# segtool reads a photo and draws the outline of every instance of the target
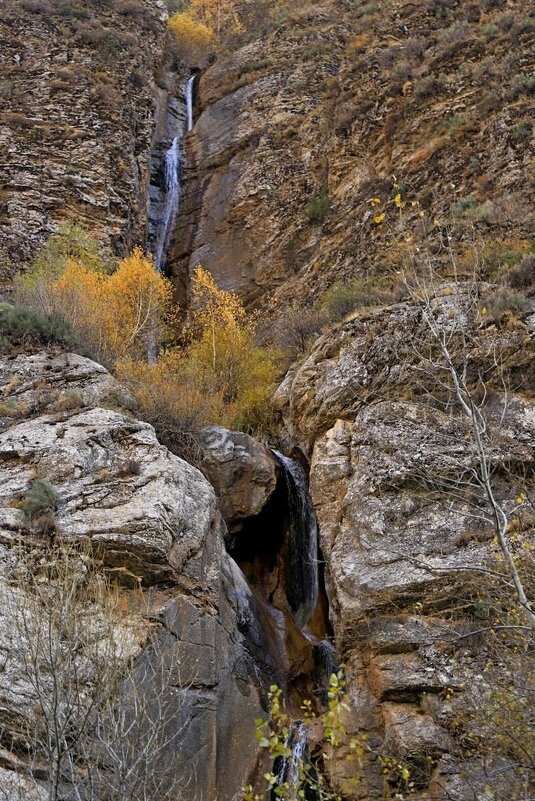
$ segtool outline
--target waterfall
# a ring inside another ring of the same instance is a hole
[[[285,575],[286,595],[297,625],[302,628],[306,625],[317,603],[319,594],[318,557],[318,535],[316,518],[306,484],[304,473],[298,463],[276,451],[272,451],[283,468],[283,476],[286,487],[289,514],[285,566]]]
[[[149,248],[153,255],[156,268],[160,272],[165,272],[170,244],[180,209],[182,153],[182,143],[184,132],[193,129],[193,90],[194,76],[191,76],[186,83],[184,91],[185,102],[181,103],[172,95],[168,99],[164,135],[154,146],[151,159],[151,181],[149,193],[148,226],[147,236]],[[147,337],[147,355],[149,363],[155,363],[157,354],[156,333],[156,320]]]
[[[307,726],[301,721],[297,721],[291,728],[285,746],[291,750],[291,754],[288,758],[282,756],[277,773],[277,787],[286,783],[290,790],[290,796],[284,796],[292,799],[297,798],[297,792],[299,789],[300,771],[306,760],[307,743]]]
[[[191,75],[184,86],[184,100],[182,104],[175,96],[168,99],[165,134],[155,146],[152,157],[152,172],[149,209],[149,222],[148,241],[158,270],[164,272],[170,243],[180,208],[182,160],[182,142],[184,133],[193,130],[193,91],[195,76]]]
[[[188,80],[186,86],[186,93],[185,91],[186,101],[187,125],[187,131],[190,132],[193,127],[193,90],[195,79],[195,75],[192,75]]]
[[[158,223],[154,252],[155,264],[160,272],[164,266],[164,262],[168,247],[170,238],[178,212],[180,191],[180,166],[181,166],[179,137],[175,136],[164,157],[162,168],[162,181],[161,188],[163,195],[163,207]]]
[[[314,673],[316,682],[318,689],[319,698],[322,704],[326,705],[328,701],[328,694],[330,678],[332,674],[338,672],[339,666],[334,646],[330,640],[324,639],[317,646],[314,653],[314,662],[315,666]]]

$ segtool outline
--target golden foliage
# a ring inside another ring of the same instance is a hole
[[[188,12],[195,19],[202,23],[214,32],[218,38],[225,32],[241,32],[243,29],[238,12],[238,2],[235,0],[191,0],[188,6]]]
[[[255,345],[253,327],[236,295],[218,289],[211,275],[199,266],[194,273],[192,285],[190,341],[185,348],[170,348],[162,352],[155,364],[149,365],[134,359],[124,359],[118,365],[119,376],[129,385],[144,411],[157,426],[159,417],[168,416],[202,425],[216,423],[233,428],[254,428],[263,424],[268,414],[270,396],[274,388],[277,375],[277,363],[275,351]]]
[[[241,33],[244,29],[238,11],[238,3],[234,0],[190,0],[185,10],[173,14],[168,21],[168,26],[175,40],[181,56],[185,59],[193,62],[206,56],[223,34],[234,33]]]
[[[214,32],[202,22],[192,16],[188,11],[175,13],[171,16],[168,22],[168,28],[173,36],[182,57],[189,61],[193,61],[205,55],[214,44]]]
[[[120,262],[116,271],[110,275],[70,259],[59,275],[48,275],[39,270],[31,273],[22,280],[21,291],[23,299],[47,313],[58,313],[69,323],[95,359],[108,363],[125,356],[140,356],[146,352],[149,339],[156,336],[158,326],[170,316],[171,288],[169,281],[156,270],[151,259],[144,254],[141,249],[136,248],[131,255]]]

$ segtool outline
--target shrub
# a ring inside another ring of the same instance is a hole
[[[60,15],[77,19],[87,19],[89,16],[89,11],[81,6],[79,3],[75,3],[70,0],[64,0],[59,5],[57,10]]]
[[[420,98],[425,98],[433,96],[443,90],[447,84],[447,79],[442,75],[437,76],[439,77],[429,76],[424,78],[414,85],[414,94]]]
[[[518,265],[510,268],[503,276],[503,282],[512,289],[526,293],[530,295],[535,293],[535,255],[531,254],[525,256]]]
[[[392,301],[391,293],[383,291],[374,286],[372,282],[357,278],[350,281],[339,281],[332,285],[319,300],[318,308],[329,321],[338,321],[343,319],[357,308],[362,307],[386,304]]]
[[[500,33],[500,29],[498,25],[492,23],[489,23],[481,25],[480,30],[483,35],[488,38],[494,38]]]
[[[80,263],[71,258],[59,275],[55,264],[46,262],[44,270],[39,263],[31,273],[20,281],[20,292],[27,302],[45,312],[60,314],[65,318],[96,359],[109,363],[126,356],[140,356],[146,353],[149,342],[154,340],[170,314],[172,289],[169,281],[156,270],[152,261],[136,248],[132,255],[122,260],[113,275],[107,275],[101,268],[100,261],[88,267],[85,261]]]
[[[450,212],[453,217],[458,217],[465,216],[473,219],[488,220],[493,216],[493,205],[491,201],[487,201],[480,205],[473,197],[467,196],[453,203],[450,207]]]
[[[80,350],[80,343],[74,332],[64,318],[57,313],[43,314],[23,306],[5,304],[0,306],[0,350],[5,350],[14,346],[25,346],[44,345],[56,342],[62,344],[71,349]]]
[[[332,777],[342,758],[348,767],[343,780],[343,798],[355,798],[362,778],[362,770],[365,757],[370,750],[366,742],[366,735],[348,737],[345,711],[349,708],[346,700],[344,672],[340,671],[323,679],[321,691],[326,695],[326,708],[318,712],[316,699],[305,698],[300,707],[300,720],[296,721],[288,712],[282,690],[276,685],[271,685],[268,692],[268,719],[255,719],[256,735],[259,745],[270,757],[272,770],[263,775],[265,786],[261,795],[255,793],[251,784],[243,788],[243,801],[260,801],[260,797],[292,801],[296,799],[321,799],[325,801],[339,801],[341,795],[333,788]],[[309,745],[319,740],[319,749],[310,749]],[[302,747],[298,748],[292,747],[298,740]]]
[[[483,298],[483,307],[485,316],[490,320],[494,322],[500,322],[506,317],[521,318],[532,310],[532,304],[524,294],[517,292],[511,292],[506,289],[502,289],[490,294]]]
[[[136,459],[132,458],[128,458],[120,464],[117,470],[117,475],[120,477],[126,478],[139,475],[141,473],[142,465],[140,461]]]
[[[331,207],[326,186],[321,190],[320,194],[310,200],[305,207],[305,213],[307,220],[311,223],[316,223],[323,222],[329,213]]]
[[[60,225],[56,233],[52,235],[38,253],[28,274],[21,278],[22,285],[28,290],[33,284],[49,278],[59,276],[71,260],[84,264],[88,269],[103,272],[107,269],[100,253],[99,244],[83,225],[76,222],[68,221]]]
[[[531,94],[535,93],[535,74],[521,74],[516,77],[511,87],[509,88],[508,95],[511,100],[515,100],[522,94]]]
[[[277,344],[292,360],[301,356],[305,353],[320,333],[325,322],[325,315],[316,309],[304,309],[295,307],[288,310],[277,324],[274,333],[274,339]]]
[[[480,254],[480,259],[483,277],[488,280],[492,281],[499,277],[504,271],[515,267],[522,261],[523,257],[529,255],[530,247],[530,241],[526,240],[510,238],[502,240],[489,241],[484,244]],[[521,289],[524,287],[513,287]]]
[[[31,13],[52,14],[54,9],[48,0],[22,0],[21,7],[26,11]]]
[[[511,138],[514,143],[519,143],[524,141],[530,138],[532,133],[532,125],[531,121],[527,120],[522,120],[514,126],[511,132]]]
[[[57,511],[60,501],[60,497],[54,487],[48,481],[41,479],[31,481],[29,490],[21,506],[21,508],[26,518],[30,521],[36,519],[45,514],[52,514]]]
[[[451,116],[444,120],[441,126],[441,131],[449,135],[454,135],[468,125],[469,121],[465,113],[459,113]]]

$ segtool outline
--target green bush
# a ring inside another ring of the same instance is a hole
[[[444,75],[440,74],[438,77],[434,76],[428,76],[423,78],[414,85],[414,96],[421,98],[427,98],[439,93],[445,89],[447,84],[447,80]]]
[[[379,305],[385,305],[392,302],[392,294],[377,287],[372,281],[357,278],[350,281],[339,281],[334,284],[323,294],[318,303],[318,309],[331,322],[341,320],[358,308]]]
[[[507,272],[503,275],[503,282],[512,289],[518,291],[528,294],[528,295],[535,294],[535,254],[530,254],[524,256],[520,263],[509,268]]]
[[[326,187],[321,190],[320,194],[310,200],[305,208],[305,214],[309,223],[316,223],[324,221],[330,210],[331,206]]]
[[[532,125],[531,121],[526,120],[522,120],[514,126],[511,132],[511,138],[514,143],[519,143],[525,141],[531,137],[532,129]]]
[[[482,277],[486,280],[494,282],[512,268],[516,267],[522,260],[525,254],[525,241],[521,240],[498,240],[486,241],[480,253],[480,258]],[[512,287],[515,288],[524,288],[522,287]]]
[[[501,289],[492,294],[488,295],[483,299],[484,307],[487,312],[487,318],[494,322],[499,322],[507,317],[511,317],[520,319],[532,310],[532,304],[524,294],[519,292],[511,292],[506,289]]]
[[[31,481],[29,490],[21,506],[22,511],[28,520],[34,520],[43,515],[52,514],[57,511],[60,501],[60,497],[54,487],[48,481],[41,479]]]
[[[8,349],[13,346],[25,346],[44,345],[52,343],[61,343],[70,348],[80,350],[80,343],[69,324],[59,314],[43,314],[23,306],[17,305],[1,304],[0,309],[0,351]]]

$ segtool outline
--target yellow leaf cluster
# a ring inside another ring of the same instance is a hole
[[[37,293],[45,311],[58,313],[69,323],[94,358],[108,364],[127,355],[140,356],[146,352],[149,339],[156,337],[158,327],[169,317],[171,306],[171,284],[155,268],[151,259],[145,255],[141,249],[136,248],[131,255],[120,262],[116,271],[110,275],[70,259],[59,276],[42,277],[31,282],[33,296]]]
[[[168,21],[168,27],[174,38],[182,57],[191,62],[204,57],[224,33],[241,33],[243,28],[238,11],[238,5],[237,0],[190,0],[185,10],[173,14]]]
[[[238,12],[239,3],[235,0],[190,0],[188,7],[188,12],[194,18],[202,23],[216,33],[218,38],[223,32],[231,31],[236,32],[244,31]]]
[[[134,359],[124,359],[117,365],[120,376],[131,388],[138,401],[151,419],[169,415],[180,420],[191,420],[200,425],[216,423],[233,428],[254,428],[264,423],[268,415],[270,396],[274,388],[278,372],[276,353],[271,349],[258,347],[254,340],[254,330],[236,294],[218,289],[211,274],[200,266],[193,274],[190,310],[191,326],[189,332],[189,344],[181,348],[169,348],[160,354],[155,364],[147,364]]]
[[[168,27],[174,38],[181,55],[185,58],[192,61],[208,52],[214,43],[215,36],[214,31],[202,22],[191,15],[188,11],[173,13],[168,22]]]

